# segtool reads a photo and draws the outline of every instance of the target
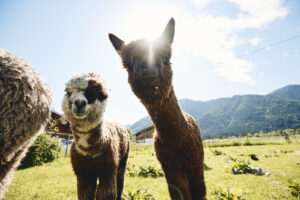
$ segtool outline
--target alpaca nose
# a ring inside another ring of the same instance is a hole
[[[84,107],[84,106],[88,103],[84,100],[77,99],[77,101],[76,99],[74,103],[78,110],[79,110]]]
[[[158,75],[158,71],[155,65],[147,65],[142,67],[141,67],[139,71],[140,76],[144,78],[157,78]]]

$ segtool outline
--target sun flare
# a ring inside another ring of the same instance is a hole
[[[126,30],[124,33],[124,37],[126,37],[126,40],[130,40],[130,41],[138,39],[146,39],[151,42],[156,39],[160,37],[166,24],[171,17],[170,12],[167,8],[161,5],[150,5],[141,5],[137,8],[135,8],[134,12],[129,12],[125,19],[123,24],[125,28],[121,30]]]

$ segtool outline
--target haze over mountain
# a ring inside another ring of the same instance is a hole
[[[188,99],[182,99],[178,101],[182,109],[192,115],[200,125],[202,136],[215,135],[236,135],[250,132],[255,133],[261,130],[265,132],[275,130],[289,128],[300,128],[300,85],[290,85],[276,90],[266,95],[239,95],[228,98],[223,98],[207,101],[195,101]],[[135,133],[151,125],[152,123],[150,117],[148,116],[127,127]]]

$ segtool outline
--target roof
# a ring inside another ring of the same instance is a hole
[[[154,129],[154,126],[152,125],[146,128],[141,130],[134,135],[137,136],[144,133],[145,132],[146,132],[150,130]]]

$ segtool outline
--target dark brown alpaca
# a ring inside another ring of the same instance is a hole
[[[66,93],[63,100],[63,110],[66,117],[70,123],[75,140],[74,141],[71,148],[71,160],[73,169],[77,177],[77,191],[79,200],[92,200],[96,198],[98,200],[121,200],[121,196],[124,182],[124,177],[129,150],[129,136],[126,128],[118,123],[106,122],[102,118],[107,102],[108,96],[108,90],[100,77],[91,73],[73,77],[66,85]],[[97,190],[97,179],[99,179],[99,184]]]
[[[137,40],[125,45],[124,42],[113,34],[109,34],[109,38],[117,52],[121,56],[124,66],[128,72],[128,80],[135,95],[139,98],[146,108],[155,126],[157,134],[155,136],[155,148],[157,157],[161,164],[166,176],[170,195],[173,200],[200,200],[205,199],[206,193],[206,188],[204,180],[203,161],[204,155],[200,131],[198,124],[191,116],[180,109],[172,84],[172,70],[170,61],[171,55],[171,47],[173,40],[175,29],[175,20],[171,18],[161,37],[151,44],[145,40]]]

